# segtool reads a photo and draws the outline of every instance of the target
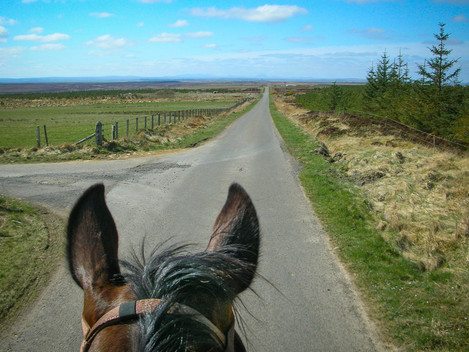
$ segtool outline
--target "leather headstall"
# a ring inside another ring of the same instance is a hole
[[[124,324],[137,319],[142,315],[152,313],[162,303],[162,299],[144,299],[140,300],[125,302],[107,312],[90,328],[86,321],[82,317],[82,326],[84,338],[81,345],[80,352],[86,352],[89,350],[94,339],[100,331],[109,326]],[[194,319],[203,324],[215,334],[225,348],[224,352],[234,352],[234,346],[235,332],[233,323],[226,336],[206,317],[196,310],[188,306],[182,304],[176,303],[169,309],[168,314],[174,313],[191,315]]]

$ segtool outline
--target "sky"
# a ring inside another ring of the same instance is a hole
[[[188,0],[0,0],[0,78],[135,76],[141,77],[230,78],[313,80],[318,79],[364,79],[370,66],[376,62],[385,50],[392,59],[401,52],[410,67],[411,75],[416,73],[416,65],[431,57],[428,47],[435,43],[434,33],[438,32],[438,23],[445,23],[447,32],[451,34],[447,44],[461,69],[460,81],[469,82],[469,0],[277,0],[224,1]]]

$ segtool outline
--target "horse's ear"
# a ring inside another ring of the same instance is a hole
[[[246,263],[246,269],[243,275],[243,281],[237,283],[239,293],[245,290],[253,280],[257,266],[259,254],[260,238],[260,234],[259,223],[255,208],[248,194],[239,184],[233,183],[229,189],[227,199],[222,209],[215,222],[212,235],[209,242],[207,250],[214,251],[228,249],[229,253],[237,259]]]
[[[75,205],[69,217],[67,232],[67,253],[70,271],[73,278],[78,285],[83,289],[103,286],[109,284],[113,276],[120,273],[118,261],[118,235],[114,221],[105,201],[104,184],[96,184],[85,191]]]

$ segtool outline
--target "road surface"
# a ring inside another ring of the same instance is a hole
[[[364,316],[361,306],[347,278],[330,249],[326,236],[314,214],[298,182],[295,164],[284,150],[270,116],[267,92],[253,109],[234,123],[217,138],[200,147],[175,154],[109,161],[68,162],[52,164],[0,165],[0,192],[44,205],[66,214],[82,191],[94,183],[103,181],[106,186],[107,200],[120,232],[120,253],[124,256],[145,237],[149,248],[161,241],[172,238],[174,242],[191,242],[205,248],[215,218],[224,203],[229,185],[234,181],[240,183],[252,197],[260,219],[262,234],[262,253],[259,273],[276,287],[261,279],[257,280],[253,287],[260,298],[250,292],[242,293],[242,300],[255,319],[243,309],[242,313],[247,329],[248,350],[260,352],[311,351],[374,351],[378,349],[371,325]],[[36,303],[0,341],[0,351],[78,351],[81,338],[80,316],[82,305],[82,293],[72,281],[63,264]]]

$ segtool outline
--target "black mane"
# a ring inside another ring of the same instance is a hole
[[[186,351],[223,351],[224,347],[214,333],[207,327],[195,319],[193,315],[168,314],[168,310],[177,303],[186,305],[195,309],[210,320],[213,312],[231,302],[235,299],[236,293],[232,283],[250,280],[244,277],[247,272],[255,272],[255,266],[235,258],[232,253],[247,250],[238,246],[225,246],[222,250],[198,252],[193,254],[189,253],[187,245],[173,246],[163,250],[159,247],[155,248],[146,261],[142,245],[141,255],[133,253],[132,260],[122,262],[122,266],[126,271],[125,277],[131,286],[137,299],[160,298],[163,302],[154,313],[142,317],[139,322],[140,330],[139,351],[163,351],[167,352]]]

